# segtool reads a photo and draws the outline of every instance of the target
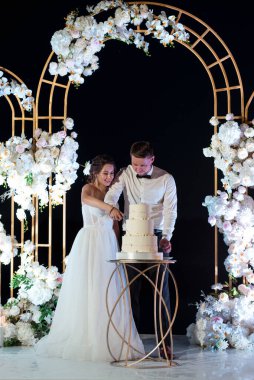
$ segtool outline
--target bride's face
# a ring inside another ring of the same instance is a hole
[[[100,172],[99,172],[97,176],[97,181],[98,179],[99,184],[103,185],[107,187],[111,184],[114,177],[114,166],[111,164],[105,164]]]

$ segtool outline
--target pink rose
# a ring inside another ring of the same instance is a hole
[[[238,291],[242,294],[246,296],[247,296],[250,290],[249,289],[246,285],[242,284],[241,283],[238,287]]]
[[[24,146],[22,145],[17,145],[16,148],[16,152],[20,154],[22,154],[25,150]]]
[[[218,323],[223,323],[223,319],[220,317],[216,316],[212,318],[212,321]]]
[[[223,224],[223,230],[226,231],[231,231],[232,230],[232,226],[230,222],[229,221],[225,221]]]
[[[42,132],[43,131],[39,128],[38,128],[37,129],[36,128],[34,132],[34,136],[37,140],[38,139]]]
[[[38,148],[42,148],[46,146],[47,144],[47,142],[45,138],[41,137],[36,143],[36,145]]]
[[[66,131],[62,130],[63,131],[58,132],[58,136],[62,139],[64,139],[66,136]]]

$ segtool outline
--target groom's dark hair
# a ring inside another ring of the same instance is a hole
[[[139,141],[133,143],[130,150],[130,155],[132,155],[135,157],[140,158],[144,158],[154,156],[154,152],[153,147],[152,147],[150,142],[146,141]]]

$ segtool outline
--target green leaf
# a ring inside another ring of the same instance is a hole
[[[26,275],[14,274],[14,275],[10,284],[10,287],[14,289],[19,287],[22,285],[20,284],[25,284],[25,290],[27,290],[31,288],[32,287],[32,283],[31,279],[27,278]]]
[[[235,297],[239,295],[239,293],[237,289],[235,288],[237,287],[233,287],[230,292],[233,297]]]
[[[11,338],[9,339],[5,339],[3,345],[5,346],[3,347],[17,346],[21,346],[21,342],[16,338]]]
[[[30,173],[25,177],[26,181],[27,186],[28,185],[32,185],[33,181],[33,175],[34,174]]]

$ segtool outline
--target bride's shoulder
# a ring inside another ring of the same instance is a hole
[[[87,195],[92,195],[94,193],[94,189],[95,190],[93,185],[91,184],[85,184],[82,188],[82,193],[89,194]]]

